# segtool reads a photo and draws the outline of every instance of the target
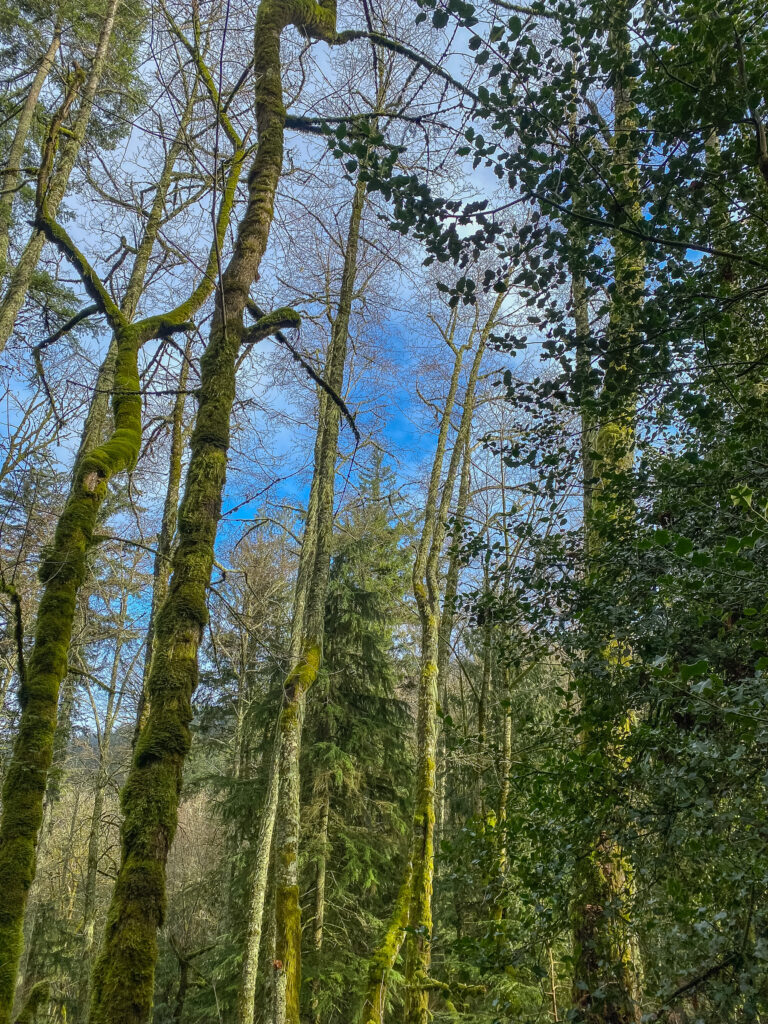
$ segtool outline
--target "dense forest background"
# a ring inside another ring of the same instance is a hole
[[[130,0],[2,0],[0,21],[0,1024],[392,1024],[527,1022],[710,1024],[768,1021],[768,689],[768,16],[761,0],[475,0]]]

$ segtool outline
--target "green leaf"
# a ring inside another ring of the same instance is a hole
[[[683,664],[680,670],[681,678],[683,682],[702,676],[708,671],[709,666],[707,660],[702,659],[692,664]]]
[[[744,507],[751,507],[754,493],[751,488],[744,484],[740,484],[730,490],[730,496],[734,505]]]
[[[693,549],[693,543],[689,538],[681,537],[677,541],[675,547],[675,553],[679,556],[684,556],[690,553]]]

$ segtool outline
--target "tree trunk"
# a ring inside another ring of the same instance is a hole
[[[235,177],[240,173],[236,160],[219,213],[218,238],[211,248],[208,267],[193,294],[175,310],[133,324],[117,306],[65,231],[51,219],[50,209],[44,200],[39,210],[39,222],[45,233],[75,265],[91,296],[96,299],[114,331],[113,431],[107,440],[77,456],[67,502],[57,524],[53,543],[40,569],[42,591],[37,616],[33,649],[18,693],[22,715],[3,789],[3,809],[0,821],[0,879],[6,898],[0,910],[0,946],[8,954],[0,960],[0,1024],[9,1021],[22,942],[22,923],[29,890],[35,871],[37,838],[42,819],[44,793],[53,750],[59,688],[66,672],[77,597],[86,576],[87,557],[110,479],[134,466],[140,451],[142,406],[138,368],[138,351],[147,340],[182,330],[213,289],[215,261],[234,198]],[[95,431],[101,415],[86,422],[86,433]],[[109,353],[105,364],[112,366]]]
[[[421,649],[422,653],[417,724],[417,767],[413,830],[414,877],[410,901],[409,926],[411,930],[407,947],[406,972],[406,1024],[427,1024],[429,1017],[427,979],[431,960],[432,916],[431,902],[434,861],[434,819],[436,730],[438,618],[432,610],[422,615]]]
[[[285,117],[280,64],[280,35],[290,23],[317,37],[335,34],[335,8],[312,3],[301,4],[279,0],[262,0],[257,12],[254,51],[257,146],[248,181],[249,198],[230,262],[219,277],[209,341],[202,358],[197,416],[191,440],[185,491],[179,512],[178,543],[173,556],[170,586],[157,618],[155,652],[148,682],[149,710],[122,795],[123,815],[121,864],[109,911],[103,948],[95,969],[91,1024],[144,1024],[151,1010],[157,952],[157,930],[164,918],[166,858],[176,829],[182,767],[190,742],[191,701],[198,679],[197,654],[207,619],[206,602],[225,480],[237,359],[244,336],[244,311],[267,244],[282,165]],[[295,326],[299,319],[293,311],[282,310],[263,318],[247,338],[255,341],[281,327]],[[234,164],[241,165],[245,151],[240,144]],[[230,178],[233,197],[236,178]]]
[[[299,764],[303,708],[306,694],[315,681],[320,667],[325,608],[332,544],[334,488],[339,426],[339,408],[327,397],[321,405],[323,416],[318,426],[319,458],[315,465],[313,485],[316,489],[317,505],[313,563],[306,590],[306,606],[299,660],[284,683],[284,702],[280,717],[281,749],[277,818],[275,834],[276,933],[275,962],[277,966],[275,1024],[299,1024],[301,975],[301,931],[298,878],[298,858],[300,823],[300,789]],[[366,187],[362,179],[357,180],[348,229],[340,294],[326,365],[326,380],[337,396],[343,392],[349,325],[357,265],[357,253]]]
[[[21,179],[21,162],[41,90],[53,66],[61,41],[61,25],[57,23],[48,47],[40,60],[38,67],[20,112],[4,171],[0,175],[0,282],[4,277],[8,255],[12,220],[13,201]]]
[[[503,917],[502,889],[508,868],[508,854],[506,833],[510,787],[511,754],[512,746],[512,717],[509,702],[511,694],[509,680],[509,669],[505,666],[503,673],[504,683],[504,694],[502,702],[502,755],[500,769],[502,773],[497,814],[499,895],[497,897],[497,905],[494,909],[493,916],[496,921],[501,921]]]
[[[413,569],[413,586],[421,624],[421,664],[418,705],[416,774],[411,854],[413,867],[413,883],[410,900],[408,940],[406,946],[406,1024],[427,1024],[429,1017],[429,974],[433,925],[431,908],[434,866],[435,784],[436,776],[438,665],[440,629],[439,563],[446,534],[446,523],[461,459],[470,435],[476,388],[487,339],[496,320],[503,298],[500,294],[483,329],[479,331],[476,317],[469,344],[476,340],[477,346],[465,389],[462,413],[441,493],[440,482],[452,412],[458,388],[463,350],[454,348],[456,357],[446,406],[443,413],[428,491],[424,525]]]
[[[279,759],[279,733],[275,734],[270,762],[267,792],[262,811],[257,842],[253,852],[254,870],[250,885],[250,895],[240,990],[238,996],[237,1024],[253,1024],[255,1011],[255,997],[262,929],[269,868],[270,856],[277,806]]]
[[[328,833],[330,802],[330,791],[326,781],[318,835],[319,848],[315,864],[315,899],[312,943],[316,958],[317,969],[319,970],[322,950],[325,907],[326,871],[328,851]],[[320,980],[317,976],[313,982],[310,1011],[312,1024],[319,1024],[319,1002]]]
[[[456,525],[446,575],[438,645],[438,694],[443,713],[448,713],[448,672],[450,664],[451,642],[455,617],[455,603],[458,592],[460,561],[458,543],[466,515],[470,496],[471,476],[471,447],[467,438],[462,459],[461,474],[455,519]],[[439,870],[439,856],[440,842],[445,833],[446,808],[449,772],[445,727],[439,729],[437,775],[437,807],[435,828],[436,874]]]
[[[260,825],[259,837],[254,854],[255,869],[251,885],[251,898],[248,918],[241,985],[238,1001],[238,1024],[253,1024],[255,1008],[254,1003],[258,966],[259,945],[261,935],[271,849],[277,812],[280,765],[281,712],[272,751],[267,795]],[[295,667],[300,660],[310,573],[315,560],[317,524],[318,481],[316,475],[312,481],[299,560],[293,603],[293,618],[290,648],[290,665]],[[273,1016],[276,1011],[277,987],[281,972],[275,957],[276,928],[273,908],[268,941],[271,947],[273,971],[269,984]],[[315,444],[315,465],[320,463],[323,436],[325,392],[319,393],[319,421]]]
[[[637,394],[634,365],[638,316],[646,283],[643,247],[633,236],[617,230],[613,237],[614,288],[608,322],[608,355],[598,407],[600,422],[595,430],[587,415],[583,418],[582,447],[594,443],[594,460],[589,450],[583,472],[592,474],[594,482],[585,489],[585,545],[588,570],[597,577],[601,571],[599,554],[610,535],[626,535],[632,525],[634,510],[626,485],[633,468]],[[574,955],[574,1002],[581,1018],[588,1024],[634,1024],[639,1018],[637,975],[633,961],[629,907],[633,886],[631,865],[614,837],[603,831],[578,863],[575,881],[577,895],[572,908]],[[634,220],[642,220],[638,183],[636,145],[632,135],[638,121],[628,69],[633,59],[629,34],[630,7],[625,3],[610,14],[609,46],[616,60],[612,157],[622,176],[617,200]],[[586,302],[580,294],[581,283],[577,277],[574,297],[579,336],[587,338],[589,330]],[[628,720],[618,724],[606,755],[611,759],[618,757],[615,747],[629,727]],[[586,757],[599,740],[587,729],[581,740]],[[617,657],[610,636],[603,657]]]
[[[484,822],[486,815],[485,786],[485,766],[488,726],[487,721],[493,671],[493,617],[490,601],[491,593],[488,566],[486,562],[484,566],[484,587],[483,594],[486,600],[482,630],[482,670],[478,709],[477,760],[477,771],[475,779],[476,796],[475,800],[476,812]]]

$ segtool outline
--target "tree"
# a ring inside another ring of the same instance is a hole
[[[309,1009],[312,1020],[341,1020],[382,923],[392,897],[392,866],[403,860],[412,764],[410,712],[401,694],[403,685],[394,632],[402,615],[407,583],[408,550],[403,545],[407,527],[390,517],[394,480],[375,451],[370,468],[362,472],[358,494],[338,525],[325,611],[324,658],[312,702],[307,707],[302,745],[302,819],[305,891],[312,894],[307,962],[309,966]],[[350,959],[348,943],[355,952]]]
[[[255,56],[258,144],[249,175],[249,199],[232,256],[216,288],[216,309],[207,348],[202,358],[199,402],[179,519],[179,537],[168,594],[158,614],[156,631],[158,655],[154,660],[147,687],[149,715],[136,745],[133,765],[123,792],[123,856],[108,921],[104,945],[97,967],[91,1020],[143,1021],[151,1006],[156,949],[156,931],[163,918],[164,866],[175,829],[181,766],[189,745],[190,700],[197,681],[197,652],[206,618],[205,593],[213,565],[213,548],[221,507],[237,356],[244,338],[243,320],[249,291],[268,240],[275,193],[282,168],[284,120],[279,50],[280,34],[291,22],[322,36],[333,32],[335,11],[317,5],[306,11],[263,2],[257,12]],[[296,313],[283,310],[260,319],[247,338],[252,343],[276,330],[297,324]],[[236,167],[245,159],[240,141],[225,119],[224,125],[236,150]]]
[[[36,622],[36,640],[19,693],[22,714],[5,785],[3,811],[0,823],[0,872],[10,896],[0,917],[0,932],[10,953],[0,974],[0,1018],[10,1015],[21,943],[22,923],[27,894],[34,874],[36,837],[40,827],[46,778],[51,759],[59,686],[64,676],[77,594],[83,582],[87,552],[93,541],[93,530],[111,478],[135,465],[141,445],[141,395],[138,368],[139,349],[150,340],[182,330],[213,289],[212,273],[234,198],[234,189],[243,158],[237,157],[217,216],[216,233],[202,281],[186,300],[166,313],[131,322],[140,285],[128,291],[127,313],[116,304],[83,255],[52,216],[46,191],[40,197],[39,226],[73,263],[100,312],[104,314],[114,334],[114,369],[108,368],[100,376],[113,400],[114,429],[105,441],[89,435],[74,468],[70,495],[57,525],[53,543],[40,569],[43,586]],[[160,216],[148,224],[149,241],[137,258],[137,282],[142,282]],[[166,182],[174,162],[166,166]],[[165,199],[161,191],[158,204]]]

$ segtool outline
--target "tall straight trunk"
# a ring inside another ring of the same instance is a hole
[[[49,216],[54,219],[65,193],[88,127],[95,98],[107,64],[107,56],[120,0],[109,0],[93,60],[83,87],[80,105],[72,127],[67,133],[56,168],[51,171],[47,184],[46,201]],[[46,239],[44,232],[37,226],[30,237],[14,270],[0,306],[0,352],[4,348],[12,333],[16,318],[24,303],[32,276],[36,268]]]
[[[103,947],[95,969],[91,1024],[145,1024],[151,1010],[157,952],[157,932],[165,913],[165,873],[168,851],[176,829],[182,767],[190,742],[191,701],[198,679],[197,654],[207,619],[207,598],[226,473],[237,360],[243,340],[256,341],[282,327],[295,326],[300,320],[293,311],[281,310],[263,318],[247,336],[244,327],[244,312],[267,245],[273,215],[275,194],[282,167],[285,119],[280,58],[280,36],[289,23],[316,37],[332,38],[335,34],[335,7],[294,0],[262,0],[257,12],[254,42],[255,100],[258,140],[248,180],[249,197],[228,265],[218,278],[215,307],[208,344],[202,358],[197,416],[192,436],[168,594],[157,616],[155,650],[147,688],[149,712],[135,748],[132,764],[122,795],[123,818],[121,863],[109,910]],[[242,163],[245,148],[235,135],[236,163]],[[222,107],[217,105],[223,125],[232,139]]]
[[[177,525],[185,431],[184,417],[187,382],[192,345],[188,335],[178,380],[178,392],[175,398],[171,418],[171,437],[167,484],[162,516],[153,565],[153,588],[149,622],[147,630],[142,686],[137,712],[134,744],[146,719],[147,711],[146,693],[155,646],[155,631],[157,614],[167,594],[170,575],[171,554]]]
[[[318,843],[318,851],[315,861],[315,884],[314,917],[312,931],[312,945],[316,960],[316,969],[320,970],[325,912],[326,878],[327,869],[330,801],[330,789],[326,780],[317,839]],[[310,1018],[313,1024],[320,1024],[319,1006],[319,996],[321,988],[321,981],[318,975],[313,981],[310,1005]]]
[[[66,670],[77,597],[86,575],[87,558],[109,482],[116,474],[134,467],[140,451],[142,406],[138,365],[139,350],[146,342],[187,328],[188,318],[196,312],[212,291],[216,261],[233,202],[242,157],[233,164],[219,211],[217,233],[202,280],[185,302],[171,311],[133,323],[113,301],[89,264],[62,228],[54,221],[44,196],[38,215],[38,226],[75,266],[86,288],[107,319],[114,333],[114,374],[112,392],[113,428],[106,441],[80,453],[74,465],[70,492],[56,528],[53,543],[40,569],[42,592],[37,615],[33,649],[19,691],[21,714],[12,756],[4,784],[2,817],[0,821],[0,881],[6,897],[0,910],[0,947],[7,953],[0,961],[0,1024],[6,1024],[10,1016],[22,942],[22,925],[28,894],[35,870],[37,838],[42,820],[43,800],[52,755],[59,689]],[[99,415],[86,428],[95,429]]]
[[[125,640],[124,625],[128,610],[128,594],[125,588],[121,600],[118,631],[115,643],[103,729],[99,738],[97,774],[88,845],[84,898],[82,957],[75,1019],[78,1024],[84,1024],[87,1020],[90,992],[90,979],[95,936],[96,914],[96,894],[101,843],[101,830],[112,732],[115,722],[115,716],[121,702],[119,697],[121,668],[120,660]]]
[[[476,350],[464,393],[462,413],[441,493],[440,482],[451,417],[459,384],[462,350],[457,350],[449,392],[441,423],[428,491],[424,525],[414,564],[413,587],[421,624],[421,663],[418,702],[416,775],[411,847],[413,878],[409,915],[409,932],[406,944],[406,991],[405,1024],[427,1024],[429,1017],[429,974],[433,925],[431,904],[434,872],[434,843],[436,776],[438,668],[440,629],[439,565],[447,529],[446,523],[461,459],[470,435],[478,376],[488,337],[498,315],[504,295],[499,293],[485,325],[481,331],[476,317],[469,344],[476,340]]]
[[[61,41],[61,25],[57,22],[47,49],[40,60],[34,77],[21,109],[4,170],[0,174],[0,282],[4,277],[8,255],[12,220],[13,201],[21,179],[21,163],[40,94],[53,66]]]
[[[462,456],[459,490],[454,520],[455,524],[445,581],[438,652],[438,670],[441,686],[444,685],[450,662],[452,636],[456,615],[455,605],[458,593],[461,555],[459,543],[465,522],[470,498],[471,478],[471,447],[468,438]],[[441,695],[441,699],[445,702],[445,697]]]
[[[337,404],[326,397],[321,406],[324,415],[318,425],[319,457],[314,469],[317,505],[313,563],[306,590],[306,602],[299,659],[284,683],[283,702],[279,724],[281,753],[275,846],[276,938],[274,961],[280,965],[276,972],[275,1024],[300,1024],[301,942],[298,867],[300,828],[300,787],[299,766],[302,718],[306,694],[316,680],[322,656],[323,630],[332,545],[334,489],[340,413]],[[326,365],[326,381],[338,396],[343,390],[349,327],[357,266],[358,245],[366,190],[366,183],[359,177],[355,190],[348,228],[339,298]]]
[[[600,424],[592,425],[588,407],[583,418],[582,446],[593,444],[594,455],[586,451],[585,474],[589,471],[594,481],[585,488],[585,547],[589,573],[596,581],[610,569],[601,563],[607,541],[629,536],[634,510],[628,487],[634,459],[637,390],[634,365],[638,315],[642,305],[645,282],[644,250],[636,238],[619,231],[612,238],[614,283],[608,326],[608,351],[602,388],[597,404]],[[631,864],[614,836],[603,830],[579,862],[575,878],[576,896],[572,910],[574,953],[574,1001],[581,1018],[589,1024],[635,1024],[640,1015],[629,912],[633,886]],[[623,3],[610,13],[609,46],[616,62],[614,85],[614,126],[611,156],[621,175],[616,197],[630,218],[641,221],[635,133],[638,116],[629,69],[632,59],[629,31],[630,5]],[[618,749],[629,727],[629,720],[617,722],[604,754],[619,767],[620,755]],[[580,295],[581,281],[576,277],[574,295],[579,336],[587,337],[589,328],[585,300]],[[601,656],[612,662],[622,656],[614,639],[608,635]],[[588,728],[581,739],[586,753],[605,742]]]
[[[506,833],[510,790],[511,753],[512,749],[512,717],[509,702],[511,694],[509,669],[506,665],[503,670],[503,689],[501,735],[502,739],[501,759],[499,768],[502,773],[497,811],[498,856],[497,865],[500,891],[504,883],[508,868],[508,850]],[[501,921],[504,915],[504,910],[500,892],[493,913],[494,920]]]
[[[471,474],[471,447],[467,438],[462,459],[460,482],[455,518],[456,525],[446,575],[438,644],[438,694],[443,713],[448,713],[448,676],[453,628],[455,619],[455,604],[458,592],[460,561],[460,553],[458,543],[465,519],[470,496]],[[445,832],[446,804],[449,789],[446,735],[444,727],[439,730],[437,770],[437,806],[435,828],[436,872],[438,871],[440,842]]]
[[[512,740],[511,682],[509,632],[507,627],[504,632],[500,646],[500,673],[502,680],[502,698],[500,702],[502,718],[501,727],[502,744],[500,769],[501,778],[497,811],[498,860],[499,893],[492,917],[498,922],[504,917],[503,888],[508,868],[507,824],[510,787]],[[512,574],[522,541],[518,541],[516,551],[512,551],[509,538],[507,491],[507,477],[504,450],[505,433],[502,426],[500,441],[500,476],[501,516],[505,557],[503,583],[503,594],[511,593]]]
[[[280,716],[278,716],[278,729],[273,743],[268,778],[268,791],[261,817],[258,840],[253,855],[254,868],[252,877],[241,983],[238,999],[238,1024],[253,1024],[255,1012],[254,1002],[258,969],[258,962],[272,846],[277,808],[278,783],[281,760],[280,753]],[[308,587],[316,552],[318,489],[318,477],[314,475],[311,485],[293,600],[293,614],[289,656],[291,670],[299,663],[304,632]],[[325,403],[328,397],[322,389],[318,389],[318,423],[314,451],[315,466],[320,464],[325,420]],[[274,908],[270,923],[271,934],[265,941],[274,957],[276,937]],[[267,1004],[274,1008],[278,970],[273,970]]]
[[[315,909],[312,939],[314,949],[318,954],[322,951],[325,908],[325,889],[328,848],[330,800],[330,790],[326,784],[323,799],[320,823],[318,831],[319,848],[315,864]]]
[[[412,865],[408,863],[405,874],[387,930],[369,963],[361,1012],[359,1018],[359,1024],[384,1024],[387,984],[390,973],[394,966],[405,938],[409,917],[412,881]]]
[[[254,870],[250,882],[250,893],[240,989],[238,995],[237,1024],[253,1024],[255,1012],[255,996],[264,912],[267,891],[270,857],[277,806],[279,760],[279,733],[273,741],[269,767],[267,793],[262,810],[257,840],[253,853]]]
[[[491,593],[488,567],[487,562],[484,566],[484,594],[486,601],[482,631],[482,669],[478,706],[477,759],[477,772],[475,780],[476,804],[476,811],[484,820],[486,813],[485,790],[485,766],[488,726],[488,706],[490,697],[493,671],[493,626],[492,613],[489,600]]]

